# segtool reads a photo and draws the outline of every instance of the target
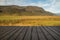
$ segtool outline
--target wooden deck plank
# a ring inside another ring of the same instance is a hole
[[[31,36],[33,35],[31,35],[32,29],[32,27],[29,27],[25,37],[24,40],[31,40]]]
[[[14,27],[9,28],[11,27],[6,28],[8,27],[4,28],[5,29],[2,28],[0,35],[1,36],[6,33],[9,32],[9,31],[14,29],[16,27],[12,28]]]
[[[59,36],[60,36],[60,33],[58,32],[54,29],[50,27],[47,28],[49,29],[55,33]]]
[[[60,37],[56,34],[50,29],[47,28],[47,27],[43,27],[51,34],[51,37],[52,35],[55,40],[60,40]]]
[[[22,29],[22,31],[16,40],[23,40],[26,34],[28,27],[25,27],[23,31]]]
[[[1,36],[0,35],[0,39],[3,39],[5,37],[10,35],[8,34],[12,34],[10,33],[14,31],[18,28],[13,28],[15,29],[12,29],[8,32],[7,32]]]
[[[39,40],[46,40],[46,39],[40,27],[37,27],[37,31],[39,36]]]
[[[21,28],[18,28],[14,30],[10,33],[9,33],[4,37],[2,37],[4,38],[0,40],[8,40],[11,36],[12,38],[12,34],[13,35]]]
[[[29,26],[22,27],[24,26],[16,27],[11,26],[13,27],[5,27],[7,26],[3,27],[0,26],[0,40],[60,40],[60,27],[55,26],[57,27],[52,27],[48,26],[50,27],[39,26],[31,27],[33,26],[27,27]]]
[[[46,30],[42,27],[40,27],[43,32],[44,32],[46,39],[47,40],[55,40]]]
[[[36,27],[33,27],[32,34],[32,40],[38,40],[37,32],[35,31],[37,30]]]
[[[59,33],[60,33],[60,30],[58,28],[54,27],[49,27],[53,29]]]
[[[9,38],[7,39],[10,40],[16,40],[16,39],[22,31],[24,28],[23,26],[22,28],[21,28],[13,35]]]

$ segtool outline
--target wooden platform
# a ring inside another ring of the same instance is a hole
[[[29,26],[21,27],[23,26],[19,27],[13,27],[15,26],[11,27],[8,27],[4,26],[6,27],[0,26],[0,40],[60,40],[60,27],[58,26],[54,27],[50,27],[49,25],[49,27],[45,27],[44,25],[44,27],[40,26],[34,26],[30,27],[32,26],[28,27]]]

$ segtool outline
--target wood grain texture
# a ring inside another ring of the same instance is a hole
[[[21,27],[17,26],[9,26],[11,27],[5,26],[0,26],[0,40],[60,40],[60,27],[58,26],[52,26],[54,27],[48,26],[50,27],[44,26],[33,26],[35,27],[31,26],[30,27],[28,26],[19,26]]]

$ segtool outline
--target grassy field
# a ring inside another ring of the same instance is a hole
[[[0,16],[0,26],[60,26],[60,16]]]

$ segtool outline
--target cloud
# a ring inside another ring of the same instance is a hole
[[[0,0],[0,5],[12,5],[17,4],[15,5],[21,4],[25,1],[21,0]]]
[[[49,11],[56,13],[60,12],[60,0],[0,0],[0,5],[13,5],[11,4],[15,5],[26,6],[35,6],[42,7],[46,10]]]
[[[47,11],[49,11],[55,13],[60,13],[60,0],[48,0],[44,1],[43,2],[41,1],[29,3],[23,4],[27,6],[28,5],[37,6],[42,7]]]
[[[46,9],[46,10],[56,13],[60,13],[60,0],[54,0],[51,6]]]

